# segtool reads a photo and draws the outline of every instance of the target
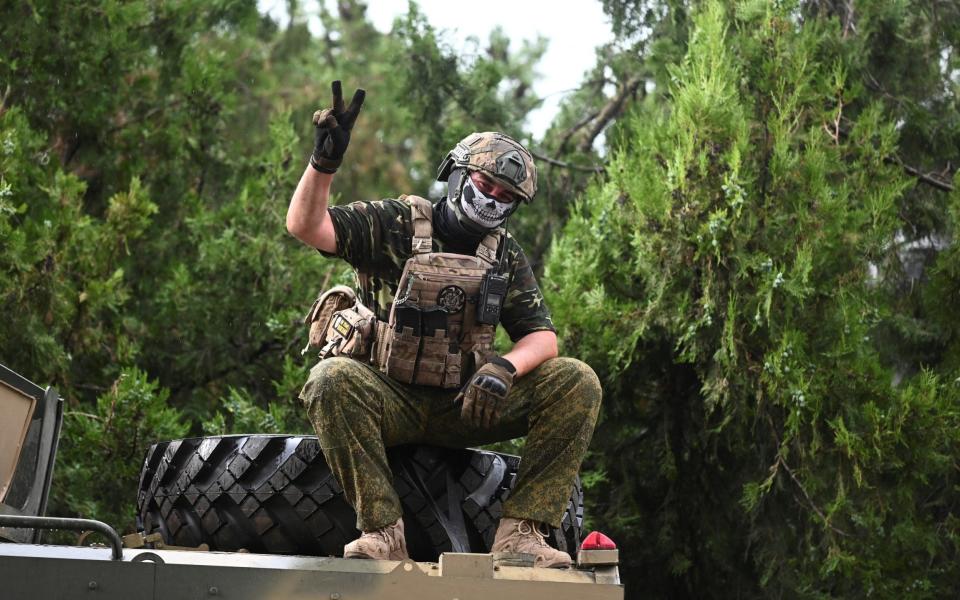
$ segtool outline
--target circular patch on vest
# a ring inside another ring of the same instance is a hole
[[[463,308],[465,303],[466,297],[465,291],[459,286],[452,285],[443,288],[439,291],[437,299],[437,304],[445,309],[448,313],[455,313],[460,312]]]

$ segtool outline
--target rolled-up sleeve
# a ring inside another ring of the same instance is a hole
[[[556,331],[550,313],[531,267],[523,251],[517,245],[511,253],[512,274],[501,316],[501,323],[513,342],[531,333],[539,331]]]

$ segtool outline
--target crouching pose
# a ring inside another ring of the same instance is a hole
[[[556,333],[542,295],[522,248],[503,228],[509,216],[536,196],[537,172],[531,155],[520,143],[499,132],[471,133],[441,161],[437,179],[447,183],[447,197],[435,204],[417,196],[328,207],[332,177],[341,163],[365,95],[360,89],[345,108],[339,81],[333,83],[333,107],[315,113],[316,147],[293,195],[287,215],[288,231],[326,256],[344,259],[357,271],[356,308],[331,322],[329,339],[300,396],[317,431],[324,456],[357,514],[361,537],[343,548],[346,558],[407,559],[401,504],[394,488],[384,448],[405,443],[426,443],[450,447],[466,447],[527,436],[516,484],[504,506],[492,551],[533,554],[538,567],[567,567],[571,557],[546,545],[541,524],[559,527],[576,474],[589,445],[601,402],[601,388],[592,368],[577,360],[558,357]],[[515,345],[501,357],[492,351],[496,325],[502,325]]]

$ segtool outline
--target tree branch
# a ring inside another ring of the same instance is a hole
[[[945,192],[953,192],[955,187],[951,184],[928,173],[924,173],[918,168],[904,163],[898,154],[891,154],[883,159],[885,163],[898,165],[906,172],[915,177],[921,182]],[[838,133],[845,138],[849,135],[849,130],[842,127],[838,129]],[[842,116],[842,122],[852,124],[851,120]]]
[[[558,153],[562,154],[566,152],[566,147],[573,135],[585,126],[599,115],[600,110],[590,112],[565,131],[561,137],[557,150]]]
[[[165,110],[172,108],[178,108],[183,102],[183,98],[179,98],[164,105],[152,108],[141,115],[135,116],[128,118],[118,117],[114,119],[114,123],[112,127],[108,129],[107,134],[111,135],[118,132],[131,125],[150,120],[155,116]]]
[[[825,514],[816,504],[802,483],[796,476],[793,471],[785,461],[780,451],[781,443],[780,437],[777,433],[772,417],[768,414],[766,415],[771,434],[777,446],[777,454],[776,461],[771,470],[775,473],[778,467],[782,466],[788,475],[803,495],[806,501],[829,529],[839,535],[846,537],[851,535],[833,525]]]
[[[621,113],[628,97],[635,94],[640,85],[645,80],[640,75],[634,75],[626,81],[620,89],[608,102],[600,111],[586,137],[582,139],[578,146],[578,150],[584,153],[589,152],[596,137],[600,134],[610,121],[618,117]]]
[[[0,116],[2,116],[6,110],[6,103],[10,95],[11,91],[11,87],[9,83],[8,83],[5,90],[1,96],[0,94]]]
[[[63,413],[64,416],[79,416],[103,422],[103,419],[101,416],[85,412],[68,410]]]
[[[551,158],[545,155],[531,151],[531,155],[537,159],[545,162],[551,165],[577,171],[597,173],[605,173],[607,169],[603,166],[591,165],[588,166],[571,164],[566,162]]]
[[[785,461],[784,462],[778,454],[778,462],[784,469],[799,489],[810,506],[822,520],[824,524],[837,534],[848,538],[851,535],[831,524],[828,518],[815,503],[805,488]]]
[[[891,156],[884,159],[888,164],[896,164],[903,168],[905,172],[915,177],[921,182],[931,186],[942,191],[949,192],[953,192],[955,187],[951,184],[946,182],[929,174],[921,172],[918,168],[912,166],[904,163],[898,156]]]

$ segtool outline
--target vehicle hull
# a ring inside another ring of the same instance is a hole
[[[164,600],[228,598],[232,600],[296,600],[300,599],[365,600],[416,598],[427,600],[489,600],[503,597],[552,600],[622,600],[624,595],[615,566],[588,570],[558,570],[494,565],[490,554],[444,554],[438,564],[407,561],[382,561],[255,554],[165,550],[123,550],[122,560],[111,560],[109,549],[103,548],[17,544],[0,544],[0,581],[4,581],[3,599],[16,600],[95,598],[99,600]]]

